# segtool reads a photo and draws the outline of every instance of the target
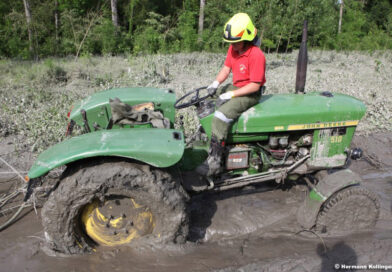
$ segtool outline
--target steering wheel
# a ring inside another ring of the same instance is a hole
[[[174,106],[176,109],[180,109],[184,108],[197,104],[211,96],[208,92],[206,96],[200,96],[200,91],[204,89],[207,89],[207,86],[204,86],[191,91],[186,94],[180,98],[175,102]],[[192,95],[193,95],[190,99],[190,101],[181,103],[182,101]]]

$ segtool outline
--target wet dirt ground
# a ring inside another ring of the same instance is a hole
[[[338,237],[320,237],[310,232],[302,231],[296,220],[295,214],[306,193],[305,186],[301,184],[290,186],[277,186],[275,182],[216,194],[195,195],[189,204],[191,224],[189,241],[183,245],[169,245],[162,248],[147,248],[135,250],[130,247],[111,248],[99,247],[94,254],[71,257],[53,257],[46,255],[41,246],[44,238],[40,217],[40,210],[27,213],[13,225],[0,233],[0,271],[335,271],[335,265],[392,265],[392,177],[392,133],[380,133],[368,136],[357,136],[352,144],[364,148],[364,157],[361,161],[352,163],[350,168],[361,175],[364,180],[362,184],[378,195],[381,205],[380,218],[375,229],[369,232],[359,233]]]

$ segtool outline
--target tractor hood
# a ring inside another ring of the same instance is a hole
[[[104,128],[106,127],[111,116],[111,110],[109,102],[109,99],[119,98],[123,102],[132,106],[143,103],[150,102],[154,102],[154,110],[158,110],[162,112],[164,116],[169,119],[172,124],[174,124],[175,110],[173,106],[176,98],[173,91],[165,89],[138,87],[132,88],[121,88],[102,91],[91,95],[82,100],[74,105],[69,115],[70,120],[72,120],[82,127],[84,124],[83,118],[81,112],[83,109],[85,112],[91,132],[94,130],[93,125],[94,124]]]
[[[345,126],[356,126],[367,110],[364,103],[357,99],[346,95],[335,93],[330,96],[323,95],[320,93],[309,93],[304,95],[298,94],[282,94],[266,95],[261,98],[260,103],[249,109],[241,115],[236,125],[233,126],[234,133],[250,133],[271,132],[312,129]]]

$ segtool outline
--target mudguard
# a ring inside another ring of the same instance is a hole
[[[360,176],[348,169],[344,169],[325,176],[324,178],[321,178],[316,186],[312,189],[302,205],[297,212],[297,220],[304,228],[309,229],[315,225],[318,214],[322,205],[335,193],[349,186],[357,184],[362,180]]]
[[[28,177],[31,179],[39,177],[45,174],[54,168],[85,158],[101,156],[114,156],[134,159],[151,165],[157,167],[168,167],[173,165],[181,159],[184,151],[184,139],[182,131],[169,129],[145,128],[139,128],[137,129],[105,130],[90,133],[68,139],[51,147],[39,155],[36,161],[28,173]]]

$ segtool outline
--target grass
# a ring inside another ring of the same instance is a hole
[[[205,86],[211,83],[224,61],[225,54],[199,53],[167,55],[100,57],[81,57],[76,62],[70,58],[57,59],[53,58],[37,62],[23,62],[8,60],[0,61],[0,136],[16,135],[19,142],[16,147],[21,150],[28,149],[33,152],[40,152],[49,146],[64,139],[64,134],[67,122],[66,114],[74,102],[100,90],[128,86],[150,86],[173,89],[179,97],[196,87]],[[392,55],[390,51],[372,53],[320,51],[310,51],[306,87],[306,91],[329,91],[347,94],[364,101],[368,108],[367,113],[358,128],[358,133],[366,133],[378,130],[392,130]],[[289,54],[266,54],[267,62],[267,93],[287,93],[294,92],[297,51]],[[195,112],[191,109],[178,112],[185,116],[184,121],[188,136],[197,127]]]

